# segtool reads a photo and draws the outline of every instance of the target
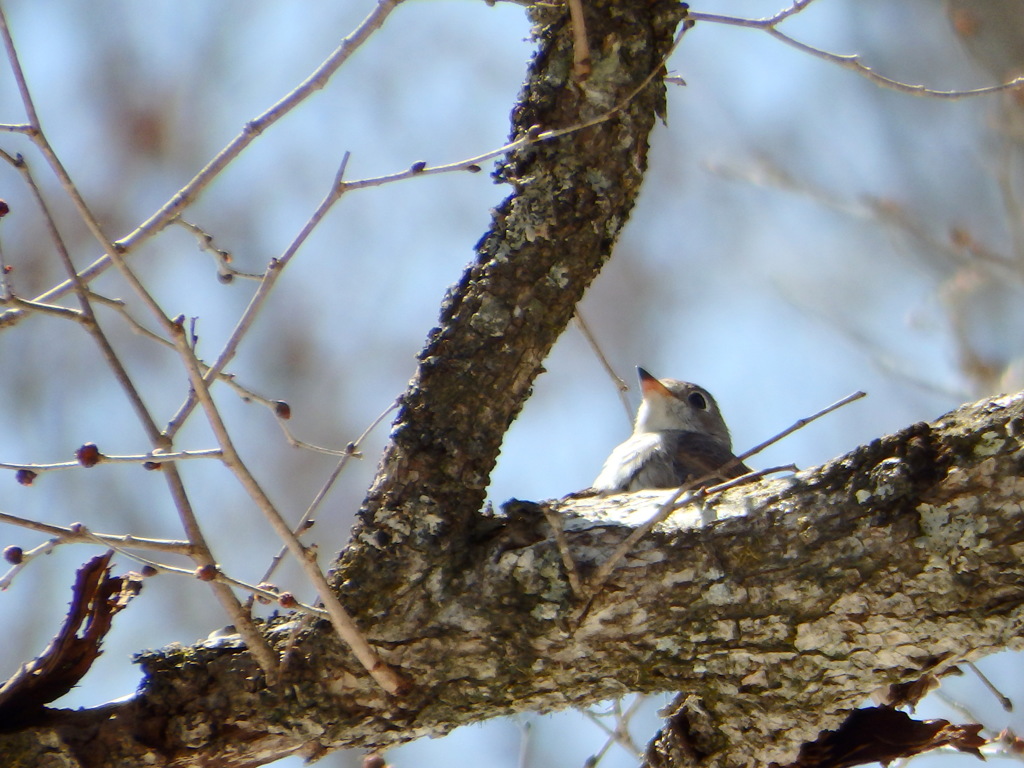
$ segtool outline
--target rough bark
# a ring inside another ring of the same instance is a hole
[[[442,583],[459,573],[472,549],[466,545],[504,434],[524,402],[550,348],[572,316],[576,303],[606,260],[634,204],[647,164],[648,136],[664,106],[664,87],[658,75],[686,6],[669,0],[595,0],[586,4],[586,28],[594,70],[583,84],[572,80],[572,31],[564,9],[552,4],[531,9],[539,48],[512,118],[512,137],[519,138],[593,122],[589,127],[517,149],[504,159],[497,176],[515,191],[495,212],[493,227],[478,245],[478,258],[444,299],[439,326],[428,337],[417,374],[407,393],[377,479],[367,497],[357,534],[335,579],[350,607],[368,629],[384,612],[403,613],[413,622],[432,613],[415,611],[426,596],[420,585]],[[236,725],[235,706],[246,694],[264,690],[244,657],[221,646],[147,655],[143,661],[154,674],[142,699],[128,707],[115,707],[116,725],[102,713],[80,714],[66,735],[68,747],[45,747],[52,758],[72,755],[90,765],[131,764],[152,759],[171,764],[255,765],[294,751],[316,735],[288,724],[268,729],[264,711],[248,726]],[[384,704],[355,667],[338,679],[338,667],[307,671],[299,660],[292,692],[310,675],[304,701],[314,706],[328,690],[356,686],[349,691],[367,716]],[[347,660],[330,638],[316,634],[310,642],[323,644],[319,659]],[[181,720],[169,713],[167,697],[182,693],[193,714]],[[159,683],[174,669],[187,673],[167,690]],[[36,764],[31,735],[24,764]],[[334,722],[334,702],[321,715]],[[88,731],[95,717],[105,724],[95,732]],[[300,719],[312,725],[321,717],[309,714]],[[275,710],[277,698],[278,690],[265,701]],[[354,744],[371,739],[353,732]],[[384,560],[401,567],[381,569]],[[37,745],[54,743],[47,735]]]
[[[428,584],[449,548],[420,553],[427,565],[407,575],[431,609],[362,621],[373,641],[416,682],[413,692],[399,700],[387,700],[324,626],[305,631],[284,683],[270,690],[235,638],[143,654],[146,684],[136,699],[99,710],[53,713],[51,721],[0,739],[0,751],[12,766],[255,765],[291,752],[313,755],[343,746],[384,747],[506,713],[584,704],[631,691],[684,691],[682,709],[672,724],[688,748],[675,765],[746,766],[793,760],[800,743],[836,724],[873,690],[1006,648],[1018,648],[1024,614],[1024,442],[1024,393],[961,408],[931,425],[919,424],[795,477],[738,488],[706,501],[703,509],[683,508],[641,541],[590,603],[574,597],[540,504],[513,501],[503,514],[476,513],[468,522],[461,568],[444,584]],[[643,492],[607,498],[566,499],[544,503],[560,516],[580,575],[591,573],[632,529],[656,510],[665,493]],[[376,574],[368,573],[348,590],[377,590]],[[403,570],[401,559],[379,564],[377,570]],[[272,633],[279,645],[287,641],[286,625]]]
[[[539,48],[512,116],[512,140],[588,123],[613,111],[611,118],[552,140],[527,145],[509,154],[494,175],[516,190],[495,211],[492,226],[477,245],[477,259],[450,290],[441,307],[440,325],[429,334],[377,475],[361,513],[356,536],[364,545],[345,552],[342,580],[371,567],[369,562],[399,551],[405,559],[449,545],[449,556],[431,577],[445,581],[447,571],[458,571],[468,522],[479,509],[505,433],[523,405],[551,347],[571,319],[579,300],[608,257],[635,201],[647,167],[648,137],[664,107],[662,64],[686,7],[670,0],[586,2],[586,29],[594,65],[592,75],[582,84],[572,79],[572,29],[563,5],[532,8]],[[379,594],[346,595],[355,603],[367,598],[377,604],[358,607],[374,616],[392,610],[408,588],[423,597],[397,570],[393,582]]]
[[[519,501],[497,515],[479,511],[501,440],[583,291],[605,260],[635,198],[646,163],[647,136],[661,107],[662,88],[653,84],[611,119],[580,132],[514,152],[500,172],[515,188],[479,247],[479,257],[447,297],[350,544],[338,562],[334,581],[346,604],[383,656],[415,682],[409,695],[391,700],[379,690],[324,625],[303,630],[281,683],[270,689],[235,637],[141,654],[145,684],[133,700],[80,712],[53,711],[47,720],[0,737],[0,752],[10,766],[256,766],[290,753],[311,756],[342,747],[384,747],[502,714],[584,704],[632,691],[686,691],[675,724],[688,748],[675,764],[741,766],[793,759],[800,742],[835,724],[871,690],[1019,643],[1024,595],[1021,457],[1024,405],[1022,396],[966,407],[930,426],[918,425],[795,478],[760,483],[707,501],[703,515],[718,514],[715,524],[699,525],[701,512],[683,510],[642,540],[590,602],[573,595],[541,505]],[[541,45],[514,120],[514,135],[579,123],[619,102],[641,83],[667,49],[679,10],[673,4],[593,0],[585,4],[595,74],[584,85],[573,84],[565,18],[538,18]],[[607,558],[624,536],[655,509],[665,494],[641,493],[605,499],[568,499],[546,503],[563,521],[573,558],[584,577]],[[279,650],[289,642],[288,619],[267,628]]]

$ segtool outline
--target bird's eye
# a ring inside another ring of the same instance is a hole
[[[692,392],[687,399],[691,406],[700,410],[706,410],[708,406],[705,398],[700,392]]]

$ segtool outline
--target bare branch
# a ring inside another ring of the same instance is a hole
[[[986,688],[999,702],[1004,711],[1008,712],[1012,712],[1014,708],[1012,700],[1000,691],[978,667],[974,663],[969,661],[967,665],[978,678]]]
[[[761,30],[783,43],[797,50],[854,72],[885,88],[913,95],[952,100],[988,95],[1024,87],[1024,75],[998,85],[966,90],[939,90],[920,85],[909,84],[881,75],[861,62],[859,55],[835,54],[799,41],[780,31],[776,25],[806,8],[812,0],[804,0],[771,17],[759,19],[752,19],[691,11],[690,16],[695,22],[700,21],[757,29]]]
[[[80,524],[68,527],[44,523],[0,512],[0,522],[6,523],[48,534],[57,538],[64,542],[80,542],[93,541],[108,545],[115,545],[122,548],[153,550],[187,555],[191,555],[192,547],[187,541],[139,537],[129,534],[106,534],[93,532]]]
[[[15,295],[5,286],[7,295],[0,299],[0,303],[8,303],[26,311],[26,313],[35,312],[65,319],[80,323],[89,323],[88,319],[82,312],[65,307],[24,299]]]
[[[128,455],[114,455],[98,453],[95,457],[95,461],[89,464],[90,467],[100,463],[115,464],[140,464],[144,465],[183,460],[208,459],[220,459],[224,455],[220,449],[206,449],[189,451],[154,451],[146,454]],[[83,468],[82,460],[41,464],[39,463],[21,463],[0,462],[0,469],[19,471],[27,470],[39,474],[52,471]]]
[[[561,518],[545,506],[544,513],[550,527],[571,587],[575,595],[581,600],[585,600],[588,594],[572,556]]]
[[[231,576],[218,567],[212,568],[203,567],[196,569],[187,569],[152,560],[131,552],[126,552],[115,545],[113,548],[130,558],[158,572],[215,582],[247,592],[264,602],[270,604],[278,604],[285,608],[313,618],[329,618],[327,612],[318,607],[302,603],[289,593],[283,593],[263,583],[255,585]]]
[[[10,32],[2,6],[0,6],[0,33],[21,97],[23,106],[35,130],[32,140],[46,159],[89,231],[103,246],[123,277],[147,305],[169,333],[173,333],[175,326],[164,314],[150,294],[128,267],[118,249],[110,242],[43,133]],[[18,166],[41,207],[51,235],[69,277],[67,285],[75,291],[83,312],[90,321],[89,330],[121,387],[154,448],[165,449],[170,447],[170,440],[161,433],[115,351],[97,322],[91,306],[85,278],[76,272],[56,225],[27,165],[22,162]],[[237,597],[228,586],[215,582],[210,585],[222,606],[230,616],[268,677],[274,679],[277,660]],[[189,540],[193,546],[193,556],[200,567],[215,568],[215,560],[203,535],[175,465],[170,461],[164,465],[164,475]]]
[[[400,4],[401,0],[378,0],[377,6],[322,64],[318,66],[308,78],[260,116],[246,123],[244,129],[207,164],[201,171],[158,210],[132,232],[116,243],[118,251],[126,253],[165,227],[178,215],[245,149],[262,133],[327,84],[331,77],[370,36],[373,32],[380,28],[393,10]],[[88,282],[111,266],[112,260],[109,251],[80,273],[81,280]],[[39,296],[38,300],[46,301],[68,292],[74,286],[66,281]]]
[[[621,402],[625,410],[627,421],[632,425],[633,413],[625,393],[630,389],[623,379],[615,372],[585,320],[578,307],[574,318],[578,327],[605,371],[614,384]]]
[[[51,553],[62,541],[58,538],[53,538],[27,551],[19,551],[12,566],[0,579],[0,591],[8,589],[14,578],[33,560],[39,556]],[[5,548],[5,554],[11,551],[9,548]]]
[[[281,273],[309,236],[347,189],[343,179],[350,155],[346,152],[339,167],[330,190],[306,223],[281,256],[271,260],[257,290],[254,294],[217,359],[203,374],[203,380],[207,386],[219,375],[234,356],[242,340],[255,320],[266,299]],[[193,388],[187,399],[172,418],[165,432],[172,437],[185,422],[197,403],[198,392]]]
[[[584,768],[590,768],[599,764],[603,758],[614,744],[618,744],[629,753],[633,759],[641,757],[640,750],[633,740],[629,733],[629,723],[639,708],[648,698],[643,695],[636,695],[624,712],[621,699],[615,699],[612,704],[611,712],[601,713],[591,709],[582,710],[583,714],[596,726],[606,734],[607,740],[600,750],[587,759]],[[613,719],[614,727],[607,726],[603,720],[609,717]]]
[[[760,444],[739,455],[737,459],[741,461],[759,453],[792,433],[806,426],[816,420],[838,409],[867,396],[865,392],[857,391],[822,409],[809,417],[802,418],[786,429]]]
[[[342,453],[340,460],[324,484],[309,505],[294,528],[294,534],[298,536],[309,528],[316,512],[351,458],[359,455],[358,449],[373,430],[383,422],[387,415],[397,409],[399,405],[396,400],[377,416],[355,441],[351,442]],[[271,577],[286,553],[288,548],[284,546],[275,556],[263,577],[260,581],[267,581]]]
[[[583,8],[581,0],[566,0],[570,15],[573,37],[573,56],[574,78],[578,81],[583,81],[591,74],[592,66]]]
[[[318,593],[339,636],[347,643],[366,670],[388,693],[397,694],[408,686],[397,672],[384,663],[367,641],[331,589],[315,558],[315,551],[302,544],[242,460],[237,451],[208,389],[207,383],[182,328],[175,338],[179,353],[186,365],[193,388],[224,455],[223,460],[264,515],[275,532],[287,546]]]
[[[172,223],[178,225],[192,233],[197,239],[200,249],[209,253],[213,256],[218,268],[217,272],[218,278],[223,282],[229,282],[234,277],[240,277],[244,279],[257,280],[263,279],[261,275],[243,272],[231,266],[233,258],[228,251],[216,247],[213,236],[197,225],[186,220],[179,215],[173,219]]]

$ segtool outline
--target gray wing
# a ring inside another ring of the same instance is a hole
[[[750,472],[742,462],[728,468],[722,468],[735,458],[730,449],[719,440],[704,433],[684,431],[664,431],[635,435],[614,449],[593,485],[594,489],[603,494],[648,489],[674,488],[692,480],[718,472],[714,476],[700,484],[705,487]]]
[[[704,433],[681,431],[665,432],[664,443],[672,458],[678,485],[709,475],[713,476],[699,485],[710,486],[743,475],[751,471],[746,465],[737,461],[729,446],[718,439]]]

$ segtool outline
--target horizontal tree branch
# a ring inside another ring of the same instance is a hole
[[[66,765],[192,765],[200,757],[224,766],[254,765],[288,753],[314,755],[343,746],[382,748],[497,715],[586,704],[630,692],[684,691],[690,742],[704,765],[737,766],[790,761],[801,743],[838,722],[878,687],[948,670],[957,663],[1023,644],[1024,586],[1024,393],[963,407],[930,425],[920,423],[794,477],[734,489],[680,511],[642,540],[589,603],[575,597],[543,509],[561,516],[570,552],[584,576],[609,557],[623,537],[655,511],[666,492],[506,504],[502,514],[476,514],[458,546],[467,553],[460,571],[445,583],[419,578],[449,556],[446,547],[421,552],[412,573],[400,553],[381,570],[403,570],[408,592],[398,603],[426,606],[424,610],[359,619],[386,659],[414,681],[412,693],[399,699],[384,696],[326,627],[311,627],[300,636],[282,685],[268,689],[236,636],[140,655],[147,679],[139,696],[95,711],[53,712],[49,721],[0,739],[0,749],[17,766],[35,765],[42,748],[66,754]],[[345,595],[378,589],[374,572],[345,584]],[[287,644],[291,627],[281,618],[270,635],[277,649]]]

